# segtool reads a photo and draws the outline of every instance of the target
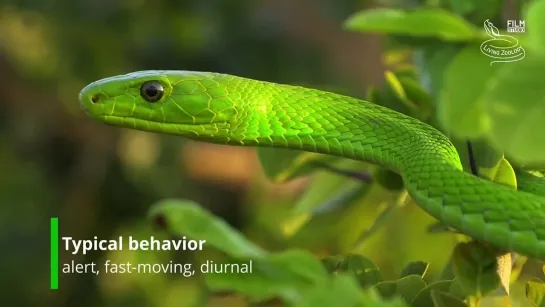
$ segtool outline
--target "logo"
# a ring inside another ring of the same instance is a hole
[[[507,23],[507,32],[510,33],[525,33],[525,21],[523,20],[508,20]]]
[[[484,28],[486,32],[491,38],[481,44],[480,49],[483,54],[493,59],[490,64],[501,62],[507,63],[508,62],[513,62],[522,60],[525,56],[525,49],[520,45],[518,40],[514,37],[509,35],[501,34],[499,30],[487,19],[484,23]],[[508,21],[508,32],[511,32],[521,33],[525,31],[525,22],[520,20],[517,21],[513,20]],[[515,29],[511,31],[509,29]]]

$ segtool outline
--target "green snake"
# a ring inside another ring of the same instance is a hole
[[[296,86],[271,83],[218,73],[183,71],[153,71],[137,72],[103,79],[87,85],[79,94],[80,104],[90,116],[106,124],[157,133],[177,135],[199,141],[227,145],[275,147],[321,153],[378,164],[400,174],[408,192],[418,205],[431,215],[454,229],[475,239],[487,242],[502,251],[514,252],[545,261],[545,199],[544,184],[533,184],[530,192],[520,191],[480,178],[464,171],[456,149],[447,137],[434,128],[418,120],[373,103],[333,93]]]

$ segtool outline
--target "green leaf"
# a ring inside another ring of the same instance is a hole
[[[501,14],[501,10],[503,1],[499,0],[488,0],[484,1],[466,0],[450,0],[449,2],[453,12],[460,15],[464,16],[474,23],[482,23],[486,19],[495,20],[497,15]]]
[[[478,46],[471,45],[457,54],[447,67],[444,79],[439,95],[439,102],[437,106],[437,116],[440,124],[449,132],[454,136],[464,139],[467,138],[475,138],[483,135],[490,130],[490,119],[486,112],[485,104],[482,98],[483,93],[483,89],[489,81],[496,73],[500,66],[491,66],[488,58],[482,54]]]
[[[432,290],[431,292],[431,296],[434,303],[436,307],[467,307],[468,305],[458,298],[447,293],[440,291],[436,290]]]
[[[256,149],[262,167],[267,177],[272,179],[273,182],[280,183],[286,182],[294,178],[307,175],[316,170],[320,163],[333,163],[331,162],[341,159],[334,156],[301,151],[278,148],[272,148],[260,147]]]
[[[507,63],[498,70],[493,79],[485,89],[482,99],[490,120],[490,137],[510,158],[521,164],[531,164],[545,162],[545,133],[536,133],[536,131],[545,131],[545,88],[542,83],[542,76],[545,69],[545,58],[529,53],[523,60],[512,63]]]
[[[529,281],[526,285],[526,296],[527,298],[534,307],[545,307],[545,283],[544,283],[540,281]]]
[[[421,261],[414,261],[416,262],[412,262],[405,266],[405,268],[403,269],[400,277],[403,277],[411,275],[417,275],[421,277],[425,277],[424,276],[427,271],[429,266],[429,263]]]
[[[317,159],[301,160],[297,159],[294,161],[304,161],[299,163],[295,163],[289,168],[279,175],[282,176],[297,173],[304,169],[309,170],[313,166],[315,172],[310,183],[304,192],[297,200],[289,216],[283,221],[282,230],[285,236],[290,237],[299,231],[314,216],[321,214],[328,214],[334,211],[339,212],[348,207],[351,203],[367,193],[371,185],[356,179],[348,176],[348,173],[341,173],[346,169],[353,173],[363,174],[367,173],[368,165],[358,161],[345,159],[337,159],[336,163],[328,164],[323,165],[319,156],[315,156]],[[313,162],[317,163],[312,166],[308,165]],[[296,167],[299,171],[292,172]]]
[[[451,285],[450,285],[448,293],[456,297],[461,300],[465,300],[466,299],[468,295],[466,291],[463,288],[460,282],[455,278],[452,281]]]
[[[492,146],[488,140],[484,139],[479,139],[475,140],[472,140],[471,145],[472,145],[473,157],[478,167],[486,170],[491,169],[497,167],[503,157],[503,153]],[[495,176],[483,176],[491,181]],[[463,149],[466,149],[467,143],[463,141]],[[481,175],[480,170],[479,171],[479,175]]]
[[[478,172],[479,176],[514,189],[517,189],[517,177],[514,170],[508,161],[503,157],[503,153],[497,150],[493,147],[485,140],[478,140],[473,143],[474,158],[478,168]],[[497,256],[496,260],[497,264],[497,272],[500,279],[500,286],[494,294],[502,296],[509,295],[510,289],[511,271],[512,267],[511,254],[507,253],[503,255]]]
[[[408,105],[399,98],[399,93],[395,93],[395,89],[390,85],[386,84],[383,88],[377,89],[373,92],[373,96],[371,101],[376,104],[404,114],[412,114],[417,115],[414,110],[409,108]]]
[[[325,280],[315,287],[305,293],[301,300],[293,306],[300,307],[352,306],[360,306],[364,300],[364,297],[355,280],[351,276],[343,275],[335,275],[330,279]]]
[[[437,9],[421,9],[410,11],[395,9],[381,9],[368,10],[357,13],[349,18],[345,23],[346,28],[353,31],[383,33],[386,34],[398,34],[409,35],[419,37],[433,37],[448,41],[469,41],[474,39],[479,36],[478,32],[474,26],[457,15],[445,10]]]
[[[391,298],[395,297],[397,289],[397,283],[394,281],[383,281],[376,284],[372,287],[372,289],[378,292],[382,298],[387,299],[391,299]]]
[[[422,289],[416,296],[412,302],[410,307],[435,307],[431,294],[431,290],[438,290],[448,292],[452,283],[449,279],[444,281],[439,281],[431,284]]]
[[[301,151],[286,149],[279,148],[258,147],[256,150],[261,166],[264,172],[267,177],[274,180],[280,173],[288,168],[292,165],[294,160],[298,158],[302,153]]]
[[[516,189],[517,187],[517,177],[515,171],[511,165],[506,159],[502,157],[497,163],[496,165],[490,168],[479,168],[479,175],[480,175],[494,182]]]
[[[528,257],[519,255],[519,256],[515,258],[514,262],[512,265],[511,270],[510,283],[513,283],[517,281],[523,271],[524,266],[528,260]]]
[[[459,243],[454,250],[452,261],[454,274],[464,289],[468,294],[473,296],[482,297],[496,290],[500,285],[500,278],[497,273],[498,271],[498,265],[496,261],[498,254],[496,249],[481,244],[475,241],[467,243]]]
[[[543,52],[545,49],[545,20],[542,18],[545,14],[545,1],[534,1],[530,3],[526,13],[525,21],[527,22],[528,36],[528,41],[527,41],[534,50]]]
[[[328,274],[326,268],[323,266],[321,261],[308,251],[293,249],[291,249],[284,252],[268,256],[267,262],[274,263],[287,269],[310,281],[325,279]]]
[[[450,0],[449,2],[454,12],[460,15],[465,15],[474,11],[476,6],[476,1],[472,0]]]
[[[339,264],[338,271],[353,274],[357,279],[361,287],[364,288],[372,286],[382,281],[382,276],[378,267],[369,259],[361,255],[354,254],[346,256],[343,261]]]
[[[386,83],[389,88],[394,94],[398,100],[404,103],[407,108],[413,112],[417,112],[418,107],[411,101],[408,98],[402,85],[397,77],[394,73],[390,71],[385,71],[385,77]]]
[[[323,259],[322,258],[322,263],[327,270],[331,273],[337,272],[337,271],[340,267],[341,263],[343,262],[345,257],[341,255],[337,255],[333,256],[330,256]]]
[[[426,118],[431,114],[429,114],[434,107],[434,103],[433,98],[422,86],[417,80],[410,78],[404,77],[400,77],[399,81],[405,91],[407,98],[417,106],[419,107],[419,112],[422,118]]]
[[[363,248],[364,244],[370,237],[381,229],[386,223],[395,211],[397,209],[401,207],[405,202],[409,193],[405,190],[397,193],[396,198],[392,202],[388,202],[387,206],[377,215],[375,219],[372,223],[365,231],[361,233],[356,241],[355,245],[357,249]]]
[[[398,65],[395,70],[394,72],[397,77],[401,80],[411,80],[416,81],[420,78],[420,74],[417,68],[413,65],[410,65],[406,64],[404,65]]]
[[[298,200],[293,209],[293,214],[297,216],[298,215],[310,213],[320,205],[331,200],[331,199],[348,191],[353,191],[356,189],[361,189],[362,185],[360,181],[328,171],[321,170],[315,174],[310,185],[304,193]],[[345,159],[337,161],[334,165],[339,168],[344,169],[349,169],[353,171],[359,171],[363,172],[368,170],[368,165],[358,161]],[[347,201],[351,201],[350,197]]]
[[[399,279],[396,282],[396,295],[400,297],[408,304],[412,302],[419,292],[427,286],[425,282],[420,275],[410,275]]]
[[[464,48],[460,46],[452,44],[447,45],[439,43],[425,47],[422,51],[416,51],[414,55],[414,60],[418,65],[422,71],[426,72],[425,78],[421,78],[421,83],[425,89],[427,89],[432,97],[439,97],[441,91],[444,85],[446,76],[445,72],[456,56]],[[434,106],[437,106],[438,102],[434,100]],[[432,119],[437,118],[434,115]]]
[[[512,260],[511,253],[506,253],[496,257],[497,267],[497,274],[499,278],[500,282],[500,286],[494,294],[501,296],[508,296],[510,292],[511,275],[512,267]]]
[[[308,252],[296,250],[290,250],[277,254],[272,254],[264,258],[252,260],[252,271],[248,273],[233,273],[229,272],[217,273],[208,273],[204,275],[207,284],[210,289],[214,291],[235,291],[249,297],[250,299],[258,301],[280,297],[289,302],[294,302],[299,300],[304,292],[321,283],[327,280],[328,275],[321,262]]]
[[[191,201],[171,199],[167,199],[158,202],[153,205],[149,213],[150,218],[163,226],[170,233],[179,237],[186,236],[196,240],[206,240],[205,246],[212,246],[232,257],[237,258],[259,258],[265,256],[266,252],[246,239],[243,235],[231,227],[224,221],[206,210],[199,205]]]
[[[344,177],[347,183],[349,181],[350,188],[339,188],[337,192],[336,189],[325,189],[330,193],[324,193],[324,191],[315,187],[314,182],[310,187],[296,203],[293,210],[290,215],[286,217],[282,224],[282,232],[284,236],[289,237],[293,236],[305,226],[313,218],[344,212],[353,202],[359,199],[370,190],[370,185],[363,184],[355,185],[354,181]],[[322,198],[329,197],[326,199]]]
[[[395,281],[383,281],[378,283],[371,288],[375,290],[385,299],[390,299],[396,297],[402,298],[407,304],[411,303],[419,292],[426,287],[426,283],[420,276],[416,275],[410,275],[399,279]]]

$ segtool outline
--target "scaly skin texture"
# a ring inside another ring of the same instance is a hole
[[[504,251],[512,251],[545,261],[545,198],[513,189],[481,179],[463,171],[456,149],[444,135],[430,126],[410,117],[368,102],[332,93],[299,87],[271,83],[215,73],[180,71],[143,71],[104,79],[90,84],[81,91],[79,98],[82,106],[90,116],[105,123],[127,128],[159,133],[180,135],[195,140],[220,144],[277,147],[316,152],[380,164],[400,174],[409,193],[419,206],[437,219],[469,236],[489,243]],[[140,85],[149,80],[159,81],[164,89],[164,96],[158,101],[151,104],[140,95]]]

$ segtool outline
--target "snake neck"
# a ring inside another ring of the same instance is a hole
[[[230,134],[226,142],[233,145],[275,147],[314,152],[332,155],[379,164],[401,174],[409,167],[413,167],[414,155],[418,154],[422,159],[435,160],[457,169],[462,169],[456,149],[445,136],[430,126],[407,116],[372,103],[332,93],[286,85],[269,87],[265,85],[262,91],[256,91],[256,96],[246,95],[244,111],[230,125]],[[426,151],[427,147],[435,150]]]

